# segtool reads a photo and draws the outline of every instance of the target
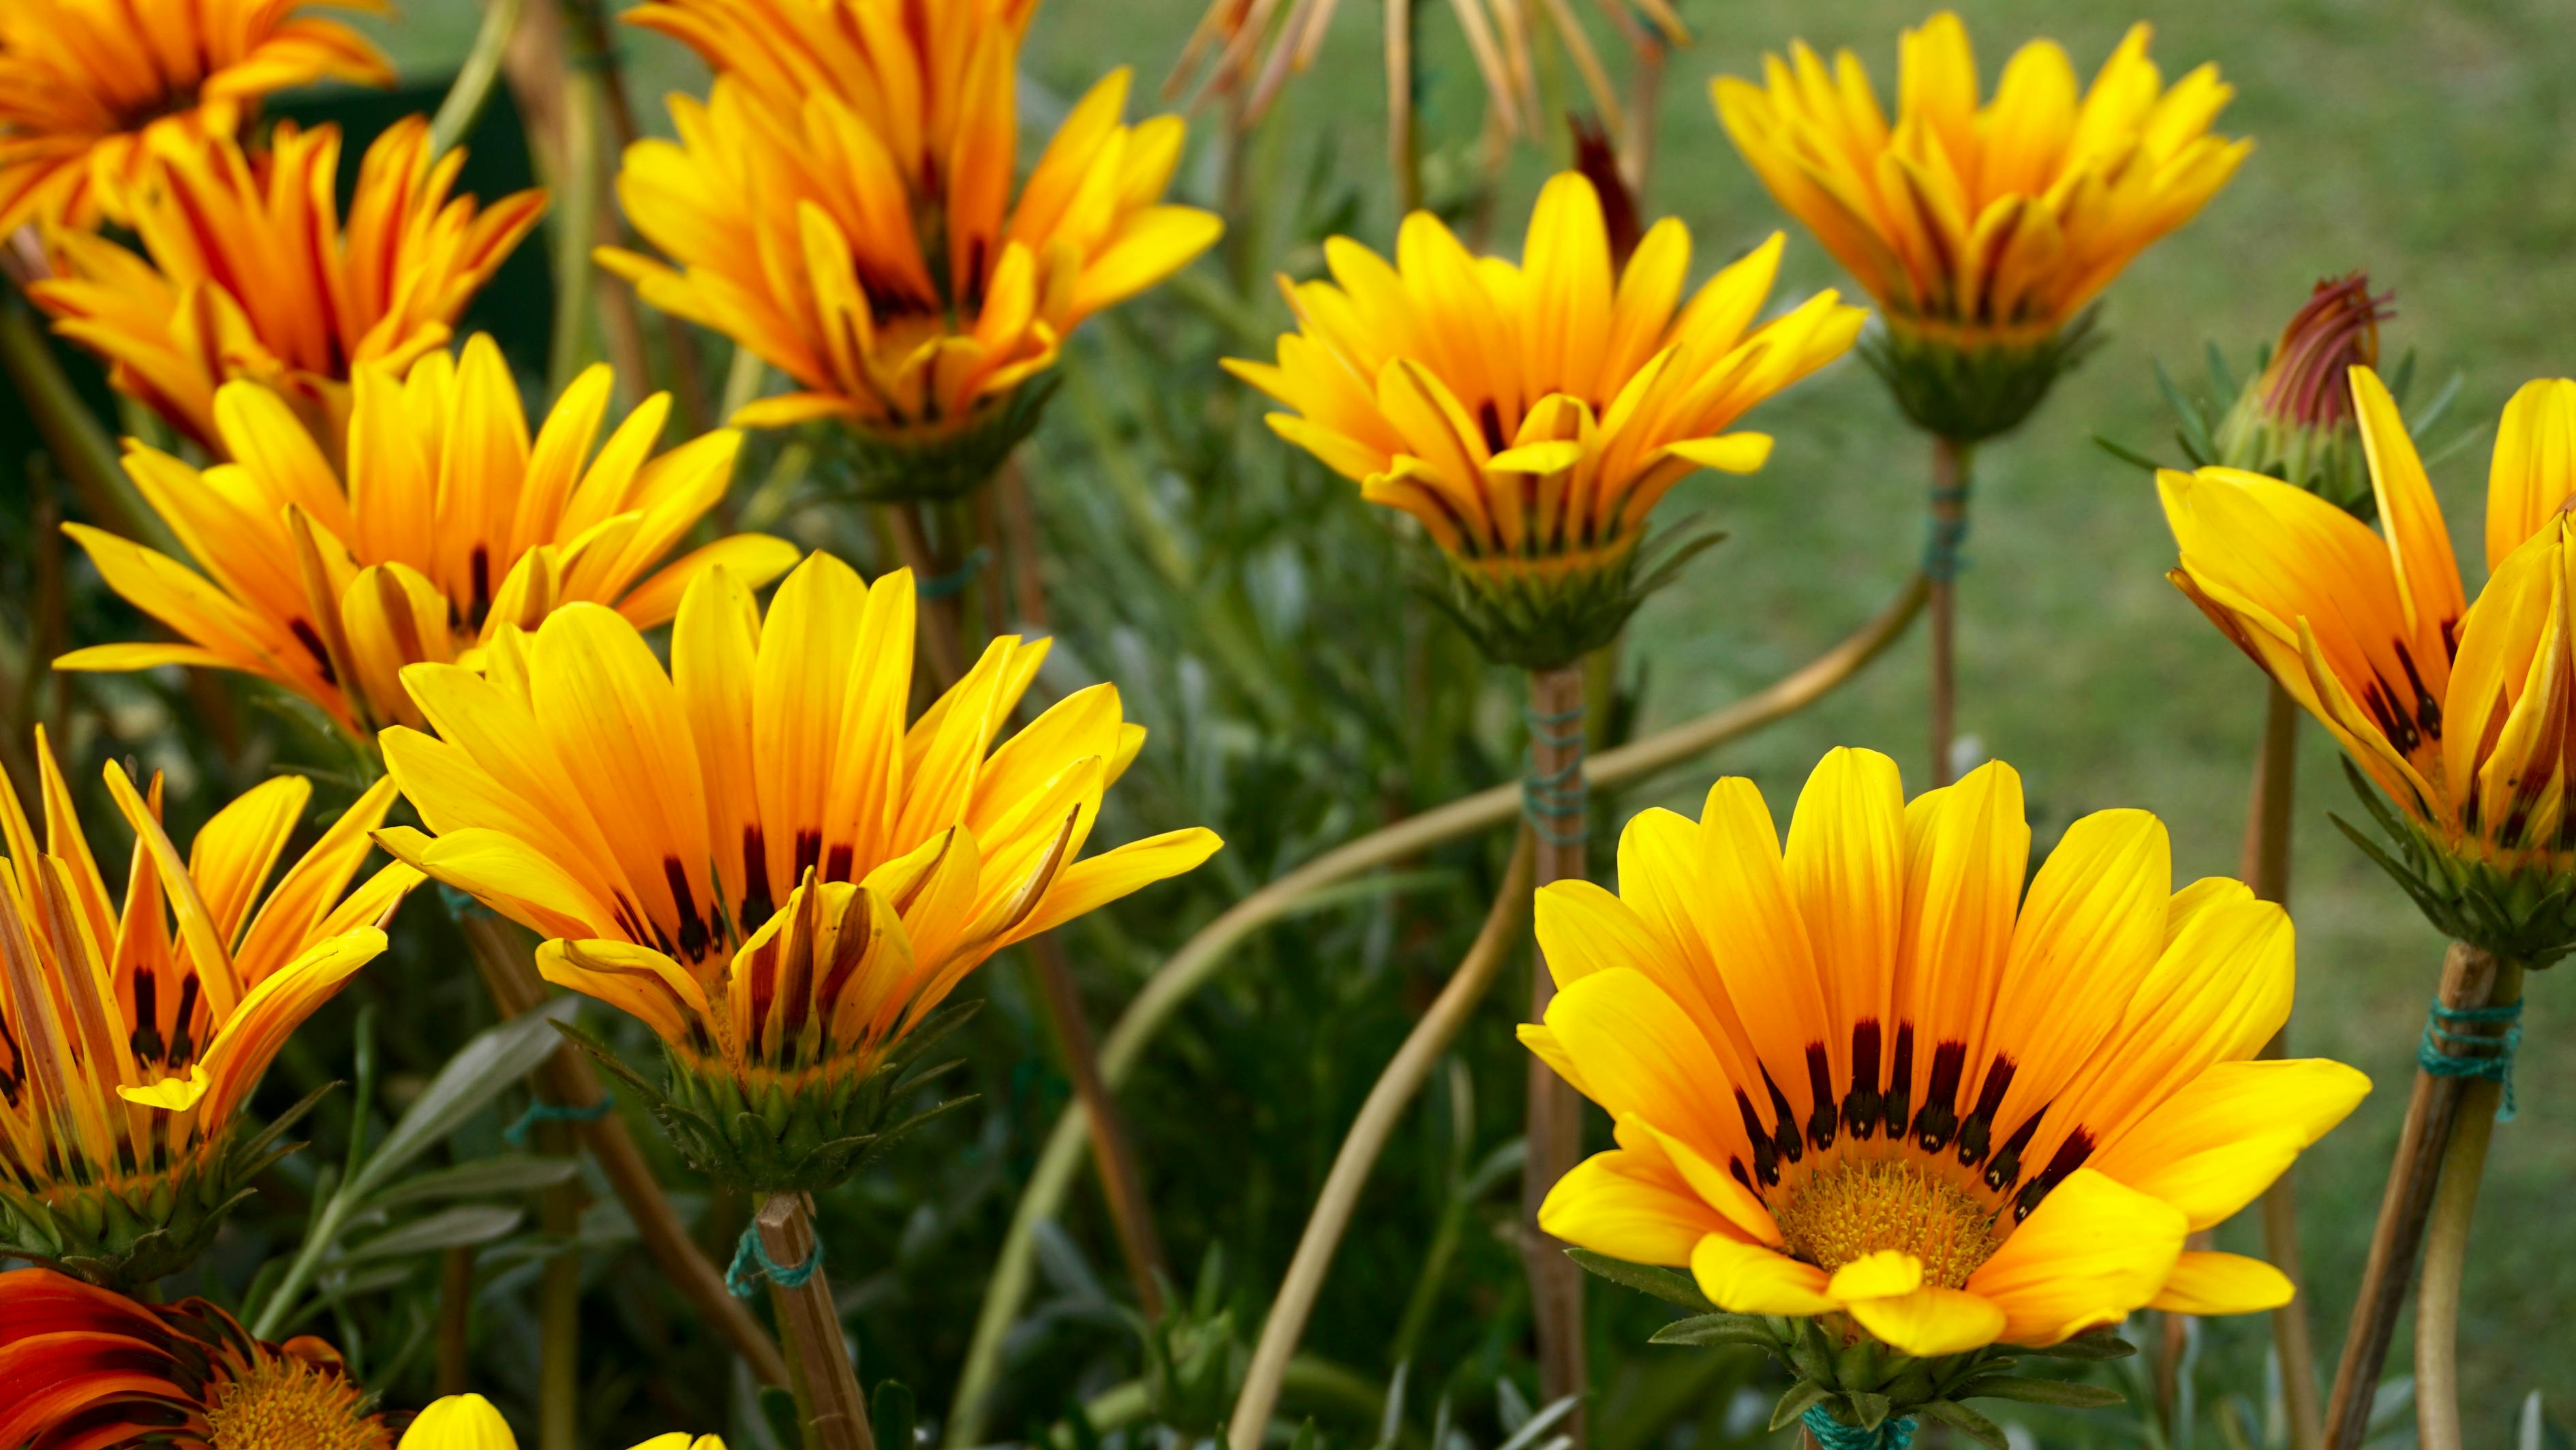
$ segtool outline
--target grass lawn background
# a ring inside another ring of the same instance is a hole
[[[2433,470],[2464,564],[2477,580],[2488,443],[2502,402],[2527,378],[2576,372],[2576,38],[2563,5],[2541,1],[2179,0],[2138,10],[2061,1],[1963,6],[1989,84],[2018,38],[2055,36],[2087,79],[2133,17],[2151,20],[2167,77],[2213,59],[2239,92],[2220,129],[2258,138],[2254,155],[2203,217],[2144,256],[2108,293],[2105,345],[2023,430],[1980,456],[1962,609],[1961,730],[2022,771],[2042,847],[2077,814],[2114,805],[2150,808],[2173,829],[2178,880],[2234,870],[2261,702],[2260,677],[2161,577],[2174,555],[2148,479],[2095,448],[2092,433],[2171,454],[2150,361],[2196,381],[2203,341],[2217,339],[2241,371],[2320,277],[2361,265],[2398,296],[2386,357],[2420,350],[2418,401],[2456,369],[2466,382],[2447,426],[2476,425],[2480,438]],[[1705,510],[1733,536],[1640,615],[1632,651],[1650,681],[1648,729],[1753,691],[1855,627],[1891,595],[1921,547],[1925,449],[1855,358],[1752,416],[1779,444],[1760,476],[1693,479],[1670,508]],[[2416,1031],[2443,943],[2324,817],[2356,814],[2327,739],[2304,729],[2293,894],[2302,965],[2295,1049],[2355,1062],[2380,1085],[2357,1116],[2301,1165],[2309,1277],[2325,1351],[2337,1344],[2405,1094]],[[2565,1209],[2576,1174],[2576,1006],[2558,972],[2533,979],[2517,1120],[2499,1130],[2476,1236],[2462,1348],[2472,1443],[2500,1443],[2525,1390],[2556,1389],[2558,1419],[2576,1410],[2564,1367],[2576,1361],[2576,1235]],[[1926,12],[1892,0],[1684,0],[1698,41],[1671,60],[1648,208],[1687,219],[1699,244],[1695,277],[1781,226],[1792,231],[1781,296],[1849,283],[1761,190],[1714,123],[1705,83],[1801,36],[1823,48],[1852,45],[1891,99],[1896,32]],[[1807,767],[1833,743],[1874,745],[1922,778],[1923,639],[1919,631],[1857,684],[1685,776],[1669,802],[1688,811],[1717,770],[1753,774],[1784,821]],[[1144,108],[1197,15],[1194,0],[1048,0],[1027,55],[1030,78],[1069,96],[1114,63],[1135,65]],[[1365,241],[1388,246],[1377,6],[1352,0],[1276,124],[1337,137],[1344,164],[1375,202]],[[415,0],[387,37],[408,76],[430,79],[453,67],[478,17],[465,0]],[[1430,126],[1452,144],[1472,129],[1476,92],[1447,7],[1424,6]],[[640,33],[628,41],[641,101],[697,79],[676,46]],[[1496,234],[1512,246],[1547,158],[1528,148],[1516,159]]]

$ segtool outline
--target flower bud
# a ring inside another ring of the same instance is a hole
[[[2390,316],[2391,293],[2371,294],[2364,272],[2354,271],[2339,279],[2318,281],[2307,303],[2291,318],[2262,373],[2245,387],[2217,431],[2217,464],[2279,478],[2367,520],[2376,510],[2347,378],[2352,367],[2376,367],[2379,324]]]

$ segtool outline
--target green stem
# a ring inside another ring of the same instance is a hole
[[[472,130],[490,96],[501,71],[503,58],[519,23],[524,0],[487,0],[483,23],[431,123],[430,140],[434,156],[459,145]]]
[[[2499,1082],[2476,1078],[2464,1083],[2427,1226],[2416,1313],[2416,1392],[2419,1444],[2423,1450],[2462,1450],[2457,1353],[2458,1324],[2468,1244],[2501,1091]],[[2509,963],[2500,966],[2489,1006],[2508,1007],[2521,1002],[2523,970]]]
[[[80,495],[93,520],[114,533],[165,549],[174,547],[158,519],[143,508],[124,475],[116,445],[76,391],[30,305],[13,289],[0,302],[0,361],[45,444]]]
[[[590,327],[594,290],[591,283],[591,253],[597,237],[600,206],[600,83],[595,71],[573,65],[563,71],[563,132],[557,173],[552,179],[554,201],[556,309],[550,349],[549,396],[560,396],[590,356]],[[643,386],[644,378],[628,378],[629,387]]]

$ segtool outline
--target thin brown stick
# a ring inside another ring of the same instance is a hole
[[[1419,150],[1413,104],[1415,71],[1412,49],[1412,0],[1384,0],[1384,53],[1388,94],[1388,135],[1390,162],[1399,212],[1408,215],[1422,206],[1422,191]]]
[[[2428,1074],[2419,1067],[2355,1302],[2326,1416],[2327,1450],[2358,1450],[2366,1431],[2381,1372],[2422,1240],[2441,1164],[2450,1145],[2464,1078]],[[2453,942],[2445,958],[2437,996],[2445,1009],[2462,1010],[2486,1007],[2506,968],[2494,955],[2463,942]],[[2459,1044],[2436,1043],[2448,1055],[2463,1055]]]
[[[576,1450],[580,1442],[580,1334],[581,1270],[578,1237],[583,1191],[578,1178],[548,1188],[541,1198],[540,1223],[559,1245],[543,1267],[539,1288],[539,1450]],[[547,1154],[568,1156],[577,1150],[574,1136],[563,1123],[541,1124],[538,1136]]]
[[[1931,661],[1930,706],[1931,784],[1936,787],[1950,784],[1953,772],[1956,690],[1956,635],[1955,558],[1931,569]],[[1946,438],[1933,438],[1931,510],[1935,536],[1950,534],[1964,524],[1966,504],[1967,449]]]
[[[2422,1450],[2462,1450],[2457,1353],[2458,1321],[2468,1242],[2503,1084],[2487,1079],[2467,1079],[2461,1093],[2452,1140],[2445,1155],[2428,1228],[2416,1312],[2415,1382],[2419,1444]],[[2519,1003],[2522,995],[2522,969],[2507,963],[2498,974],[2488,1005],[2501,1008]],[[2507,1031],[2505,1024],[2477,1025],[2476,1036],[2489,1037]]]
[[[918,633],[934,693],[944,691],[963,677],[960,600],[954,593],[945,597],[922,601]],[[934,547],[919,510],[907,503],[884,504],[885,513],[894,526],[896,543],[904,565],[913,571],[918,586],[947,572],[948,567]]]
[[[1583,1103],[1572,1087],[1534,1054],[1527,1063],[1526,1156],[1523,1178],[1522,1254],[1531,1289],[1542,1399],[1547,1402],[1586,1392],[1582,1270],[1565,1254],[1565,1246],[1539,1228],[1538,1213],[1547,1194],[1581,1157]],[[1557,796],[1557,782],[1579,780],[1584,756],[1585,676],[1579,663],[1530,676],[1529,828],[1535,836],[1536,883],[1583,879],[1588,873],[1586,826],[1578,786],[1573,797]],[[1556,989],[1542,954],[1533,953],[1529,1021],[1542,1022]],[[1584,1439],[1584,1409],[1579,1403],[1561,1427],[1579,1450]]]
[[[440,1398],[465,1393],[468,1388],[471,1313],[476,1256],[475,1245],[463,1245],[448,1248],[443,1255],[438,1305],[438,1328],[436,1386]]]
[[[662,1275],[738,1353],[765,1385],[787,1384],[787,1363],[764,1329],[726,1286],[722,1274],[697,1247],[620,1118],[612,1112],[577,1123],[578,1136],[632,1218],[645,1251]],[[515,1017],[544,1003],[547,994],[526,942],[514,926],[481,911],[464,914],[459,923],[499,1011]],[[598,1107],[605,1099],[590,1064],[568,1044],[541,1064],[535,1079],[540,1100],[559,1106],[586,1110]]]
[[[1011,595],[1010,615],[1018,625],[1035,634],[1052,628],[1041,569],[1040,535],[1029,485],[1015,455],[998,473],[995,486],[1001,541],[1008,558]]]
[[[1445,1054],[1498,975],[1530,903],[1534,837],[1525,829],[1479,934],[1445,986],[1379,1076],[1346,1135],[1317,1198],[1264,1324],[1228,1427],[1229,1450],[1260,1450],[1269,1420],[1321,1285],[1375,1162],[1428,1073]]]
[[[771,1277],[769,1285],[773,1308],[796,1355],[793,1384],[809,1445],[821,1450],[875,1450],[872,1427],[825,1269],[817,1260],[811,1205],[801,1193],[771,1195],[753,1221],[753,1230],[771,1262],[790,1269],[812,1264],[810,1271],[792,1288]]]
[[[1141,1168],[1126,1119],[1100,1075],[1096,1042],[1070,966],[1058,938],[1049,932],[1028,941],[1028,960],[1078,1101],[1084,1104],[1092,1129],[1090,1139],[1094,1162],[1142,1315],[1150,1321],[1160,1319],[1166,1307],[1163,1286],[1171,1274],[1143,1183]]]
[[[2292,1300],[2271,1312],[2275,1349],[2280,1366],[2290,1450],[2316,1450],[2323,1438],[2323,1414],[2299,1239],[2294,1166],[2277,1180],[2262,1200],[2261,1221],[2265,1256],[2292,1282]],[[2268,689],[2264,729],[2256,765],[2239,874],[2258,898],[2286,906],[2290,887],[2290,852],[2300,710],[2294,699],[2275,682]],[[2287,1056],[2287,1025],[2264,1050],[2268,1058]]]

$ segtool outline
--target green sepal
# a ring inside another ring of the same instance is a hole
[[[2084,1362],[2103,1362],[2135,1356],[2137,1347],[2107,1328],[2098,1328],[2044,1348],[2018,1347],[2016,1352],[2051,1358]]]
[[[1615,1259],[1581,1248],[1568,1248],[1567,1256],[1587,1271],[1606,1280],[1669,1302],[1715,1315],[1717,1311],[1691,1278],[1672,1269],[1635,1264]]]
[[[2576,880],[2544,869],[2505,870],[2488,861],[2463,858],[2446,849],[2430,833],[2389,806],[2366,776],[2347,757],[2342,763],[2348,782],[2386,838],[2385,845],[2340,816],[2329,816],[2346,837],[2405,891],[2430,923],[2445,934],[2530,970],[2544,969],[2576,950]]]
[[[1596,567],[1572,568],[1551,577],[1516,560],[1483,561],[1459,559],[1424,543],[1412,551],[1407,570],[1415,590],[1454,620],[1491,662],[1541,672],[1571,664],[1614,640],[1646,598],[1670,583],[1689,560],[1723,540],[1724,534],[1697,529],[1695,519],[1685,518],[1623,551],[1606,552]]]
[[[2067,1408],[2105,1408],[2126,1403],[2126,1397],[2117,1390],[2104,1386],[2075,1382],[2012,1376],[1982,1375],[1959,1386],[1956,1398],[1993,1398]]]
[[[1916,1413],[1923,1417],[1940,1421],[1992,1450],[2010,1450],[2010,1443],[1999,1425],[1984,1415],[1954,1400],[1935,1400],[1916,1407]]]
[[[1972,445],[2010,431],[2038,407],[2058,380],[2099,346],[2098,306],[2089,307],[2042,340],[2020,343],[1988,342],[1970,346],[1888,319],[1864,336],[1857,350],[1888,385],[1902,411],[1923,430],[1960,445]]]
[[[845,420],[820,424],[814,440],[819,476],[842,496],[873,503],[947,502],[965,497],[987,482],[1037,426],[1063,377],[1053,370],[1021,384],[1002,399],[982,401],[964,423],[875,432]]]
[[[1672,1322],[1662,1327],[1650,1337],[1650,1343],[1707,1347],[1742,1345],[1771,1349],[1777,1345],[1776,1336],[1758,1319],[1749,1316],[1720,1312]]]
[[[865,1072],[821,1076],[790,1088],[776,1082],[762,1084],[756,1094],[730,1076],[701,1071],[666,1047],[666,1077],[658,1085],[626,1065],[604,1041],[571,1023],[554,1024],[566,1039],[607,1068],[648,1107],[674,1147],[693,1169],[729,1189],[752,1195],[825,1191],[847,1181],[905,1136],[933,1119],[974,1101],[973,1094],[949,1099],[900,1120],[894,1115],[909,1093],[957,1065],[955,1059],[923,1067],[923,1054],[970,1017],[981,1003],[964,1001],[936,1009]]]
[[[1775,1432],[1783,1429],[1799,1420],[1808,1410],[1825,1401],[1832,1395],[1831,1391],[1812,1382],[1802,1380],[1792,1385],[1776,1404],[1769,1423],[1769,1429]]]

